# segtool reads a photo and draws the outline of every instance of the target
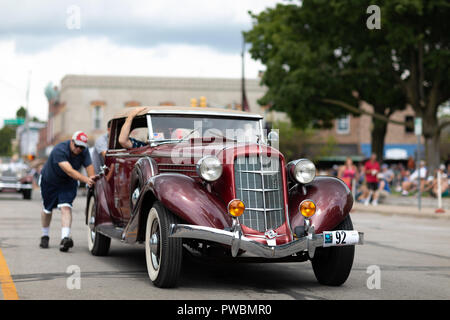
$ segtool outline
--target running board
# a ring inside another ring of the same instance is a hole
[[[104,225],[99,225],[96,227],[96,231],[108,237],[121,240],[122,242],[123,240],[124,228],[116,227],[110,224],[102,224]]]

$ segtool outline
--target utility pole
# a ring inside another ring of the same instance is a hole
[[[241,100],[241,106],[243,111],[249,111],[249,108],[245,90],[245,39],[243,36],[242,49],[241,57],[242,63],[242,73],[241,92],[242,95]]]
[[[26,95],[26,104],[25,111],[26,109],[25,120],[25,131],[24,129],[25,137],[25,146],[26,154],[29,154],[29,108],[29,96],[30,88],[31,74],[31,70],[30,70],[28,75],[28,79]]]

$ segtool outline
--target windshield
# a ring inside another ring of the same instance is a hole
[[[259,119],[229,117],[201,117],[173,115],[152,115],[151,119],[153,131],[153,140],[175,140],[197,138],[224,137],[229,140],[240,142],[249,142],[256,143],[261,137],[261,131]]]

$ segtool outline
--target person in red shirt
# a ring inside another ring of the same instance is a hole
[[[378,180],[377,176],[380,171],[380,166],[376,159],[376,154],[372,154],[369,160],[365,163],[364,168],[365,175],[367,186],[369,190],[369,195],[366,199],[365,203],[367,206],[369,202],[372,197],[372,196],[378,189]],[[373,197],[372,205],[377,205],[377,201],[376,197]]]

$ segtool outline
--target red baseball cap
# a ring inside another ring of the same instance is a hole
[[[80,131],[78,131],[73,134],[72,139],[73,140],[75,145],[87,148],[88,147],[87,140],[88,142],[88,138],[87,136],[84,132]]]

